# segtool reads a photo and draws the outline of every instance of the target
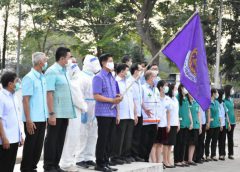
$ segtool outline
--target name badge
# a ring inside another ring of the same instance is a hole
[[[180,117],[179,120],[182,121],[182,117]]]
[[[210,121],[214,121],[213,117],[212,119],[211,117]]]

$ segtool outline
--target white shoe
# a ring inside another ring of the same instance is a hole
[[[63,167],[61,168],[65,171],[70,172],[78,172],[79,171],[77,167],[72,165],[69,167],[68,167],[63,168]]]

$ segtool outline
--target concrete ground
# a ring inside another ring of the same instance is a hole
[[[237,124],[235,131],[234,140],[235,144],[234,149],[234,154],[235,160],[232,160],[226,159],[226,161],[208,162],[199,165],[194,167],[179,167],[171,169],[166,169],[163,171],[170,172],[188,172],[192,171],[203,172],[236,172],[240,171],[240,124]],[[161,172],[162,170],[162,164],[146,163],[133,163],[129,165],[118,166],[119,172],[127,172],[129,171],[134,172],[132,171],[139,172]],[[21,157],[22,148],[20,148],[18,152],[18,162],[16,163],[14,172],[19,172],[20,166],[19,161],[20,163]],[[38,165],[38,172],[43,172],[42,165],[43,167],[43,161],[41,160]],[[80,172],[86,172],[93,171],[93,169],[91,170],[79,169]],[[227,150],[226,153],[228,153]]]

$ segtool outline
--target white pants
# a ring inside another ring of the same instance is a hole
[[[82,124],[81,122],[80,129],[80,140],[81,140],[78,153],[77,152],[76,158],[77,162],[86,161],[95,161],[95,153],[97,138],[97,122],[95,117],[94,121],[87,122],[86,124]]]
[[[60,162],[60,166],[63,168],[67,168],[71,166],[76,164],[75,157],[76,152],[80,151],[79,150],[79,143],[81,142],[80,137],[80,131],[81,115],[77,115],[77,118],[71,119],[70,118],[68,126],[67,128],[65,140],[62,154]]]

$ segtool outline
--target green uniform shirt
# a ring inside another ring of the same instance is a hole
[[[234,112],[234,103],[232,98],[228,98],[230,99],[225,99],[224,102],[228,110],[228,114],[230,122],[230,124],[236,124],[236,120]]]
[[[189,128],[190,126],[189,111],[190,105],[188,99],[185,97],[184,99],[183,97],[182,104],[181,106],[179,101],[179,115],[180,124],[180,128]],[[178,99],[179,100],[179,96],[177,97]]]
[[[198,115],[199,111],[199,104],[195,101],[194,100],[190,108],[193,122],[193,129],[199,129],[200,127],[200,123]]]
[[[210,128],[215,128],[220,127],[220,123],[219,110],[219,102],[216,100],[212,101],[211,100],[210,111]]]

